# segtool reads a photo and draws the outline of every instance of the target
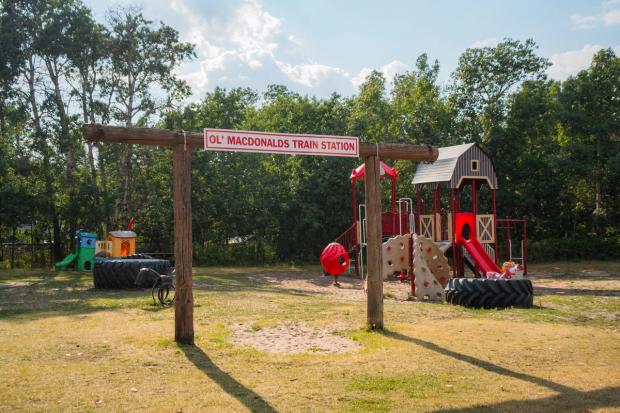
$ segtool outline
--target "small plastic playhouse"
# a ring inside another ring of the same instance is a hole
[[[128,230],[124,230],[120,231],[109,231],[107,240],[109,244],[110,254],[111,257],[121,257],[130,255],[135,254],[136,248],[136,233],[132,231]]]

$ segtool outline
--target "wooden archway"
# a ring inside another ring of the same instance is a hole
[[[199,132],[186,132],[149,128],[135,128],[90,124],[84,124],[83,131],[85,139],[92,142],[117,143],[164,147],[173,149],[173,198],[174,220],[174,249],[176,273],[175,324],[175,341],[182,344],[194,344],[192,276],[192,220],[191,197],[191,150],[203,148],[205,136]],[[368,262],[367,309],[367,322],[371,329],[383,329],[383,289],[381,247],[382,240],[380,182],[380,159],[423,161],[432,162],[438,158],[438,150],[430,146],[422,145],[368,143],[360,142],[359,147],[359,156],[363,158],[366,164],[366,183],[365,196],[367,220],[367,258]]]

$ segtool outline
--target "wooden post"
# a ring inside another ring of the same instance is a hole
[[[379,165],[379,159],[376,155],[366,157],[366,180],[365,195],[367,227],[367,321],[369,328],[379,330],[383,329],[383,279],[381,271],[382,267],[382,234],[380,178]]]
[[[173,149],[173,198],[174,220],[174,248],[176,275],[175,284],[175,341],[181,344],[194,344],[193,308],[194,310],[192,287],[192,221],[191,198],[191,147],[181,144],[176,144]]]

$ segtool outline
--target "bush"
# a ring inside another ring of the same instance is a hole
[[[527,249],[528,261],[533,262],[555,261],[562,260],[607,260],[620,258],[620,238],[603,238],[592,236],[586,237],[579,237],[556,239],[550,239],[528,242]]]

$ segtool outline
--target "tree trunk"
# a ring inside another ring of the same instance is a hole
[[[43,132],[36,98],[35,81],[35,75],[36,71],[32,55],[28,60],[28,71],[25,73],[29,88],[29,101],[32,112],[32,119],[35,131],[37,146],[43,157],[43,163],[45,178],[45,190],[48,216],[52,223],[53,257],[57,260],[62,258],[62,246],[60,230],[60,223],[57,215],[55,201],[56,203],[56,196],[53,185],[50,157],[50,150],[47,144],[46,138]]]
[[[602,221],[601,217],[603,213],[602,202],[602,188],[601,181],[603,177],[601,161],[600,141],[597,141],[596,145],[595,154],[595,168],[594,172],[595,176],[595,209],[593,215],[593,221],[594,231],[598,237],[603,235]]]

